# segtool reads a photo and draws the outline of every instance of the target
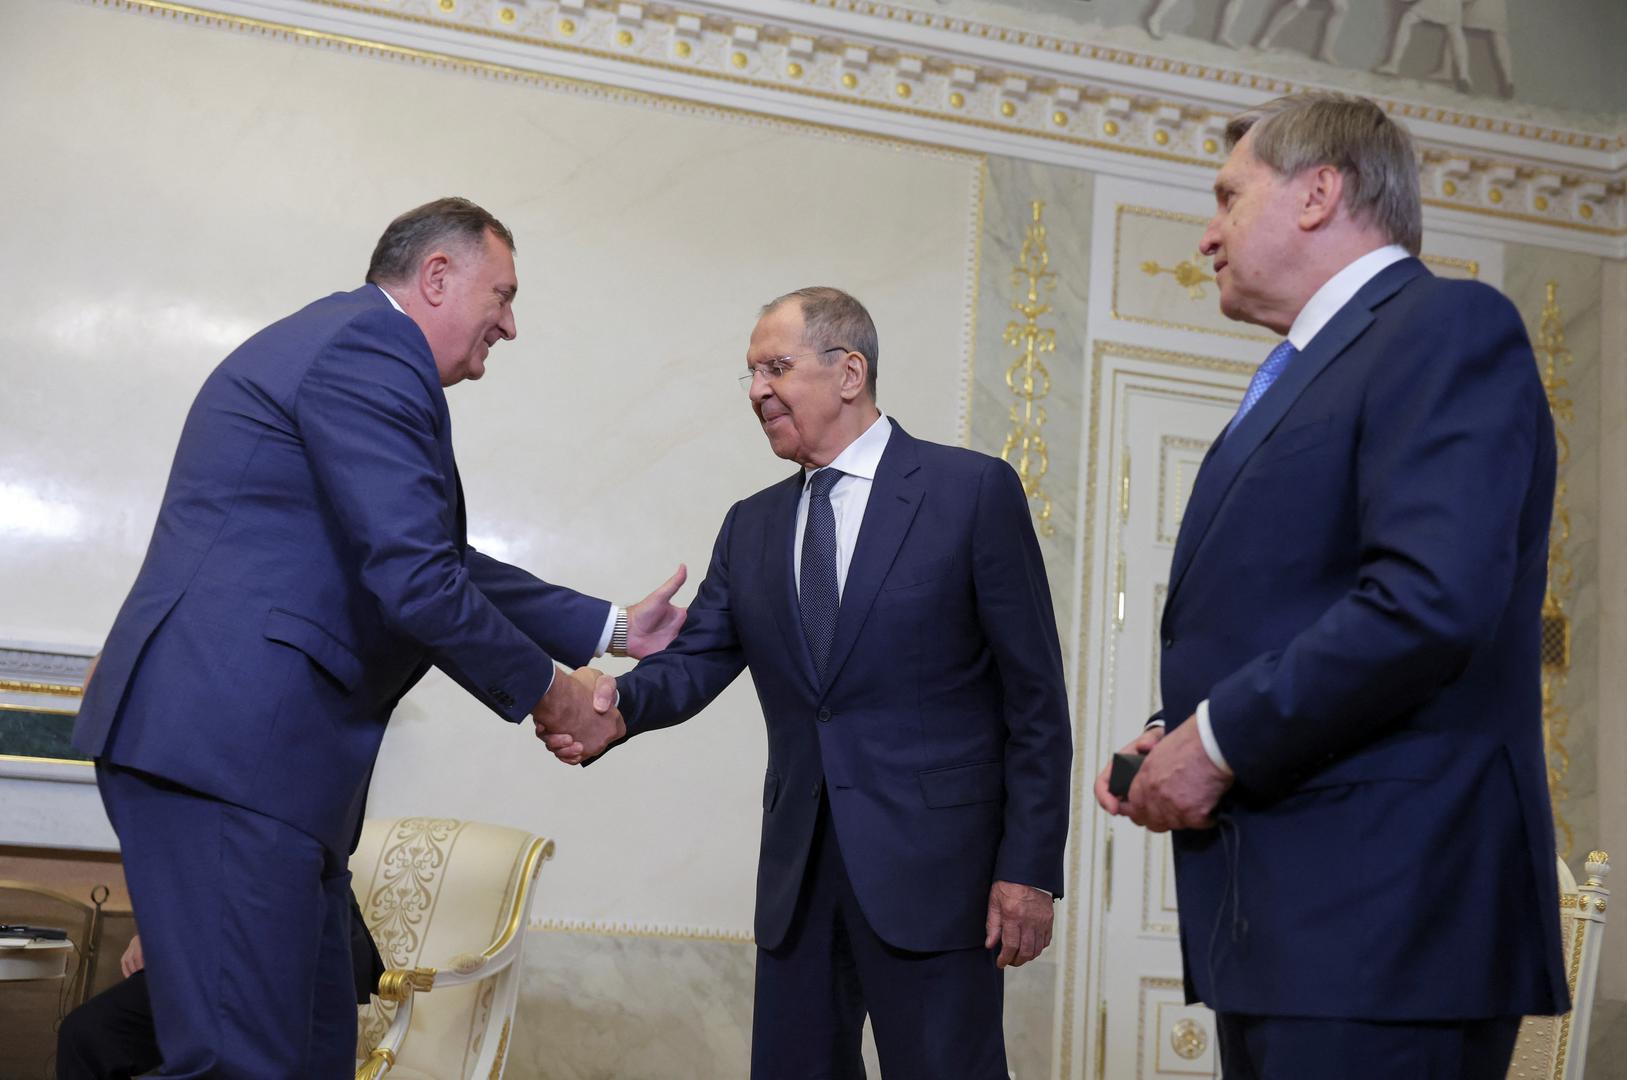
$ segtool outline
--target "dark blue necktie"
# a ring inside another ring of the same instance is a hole
[[[1256,370],[1248,386],[1241,404],[1226,430],[1229,435],[1261,398],[1297,354],[1298,350],[1290,341],[1285,340],[1278,344]]]
[[[808,482],[808,502],[800,565],[800,607],[802,623],[818,677],[823,680],[836,625],[839,602],[837,578],[837,552],[834,515],[830,499],[831,488],[845,474],[829,467],[814,472]]]

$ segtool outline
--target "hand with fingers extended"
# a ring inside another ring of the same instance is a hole
[[[1039,888],[997,880],[991,888],[987,913],[985,949],[1000,948],[996,963],[999,968],[1018,967],[1037,957],[1050,944],[1053,922],[1053,897]]]
[[[675,573],[642,600],[628,607],[627,655],[639,659],[664,649],[681,629],[687,616],[687,608],[672,605],[672,598],[687,578],[687,567],[681,563]]]
[[[599,710],[595,708],[593,687],[600,676],[599,672],[584,667],[569,676],[557,669],[552,685],[532,713],[537,735],[562,763],[574,765],[598,756],[611,744],[625,736],[626,727],[619,711],[609,707]]]

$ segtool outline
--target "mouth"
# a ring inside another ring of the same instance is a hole
[[[1216,277],[1228,266],[1228,262],[1223,259],[1216,259],[1213,265],[1213,273]]]

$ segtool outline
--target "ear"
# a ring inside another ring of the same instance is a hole
[[[840,392],[844,402],[851,402],[858,398],[866,389],[868,374],[868,360],[861,353],[850,351],[845,353],[839,363],[841,367]]]
[[[1343,175],[1337,167],[1330,164],[1324,164],[1307,169],[1301,176],[1303,196],[1298,222],[1299,227],[1306,232],[1314,231],[1330,223],[1338,212],[1343,190]]]
[[[450,262],[448,255],[440,250],[427,255],[420,265],[417,280],[418,290],[428,304],[437,307],[444,303],[447,297]]]

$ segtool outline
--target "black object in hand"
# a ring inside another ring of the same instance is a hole
[[[1127,798],[1132,783],[1146,755],[1141,753],[1121,753],[1114,753],[1109,780],[1109,794],[1120,800]]]

